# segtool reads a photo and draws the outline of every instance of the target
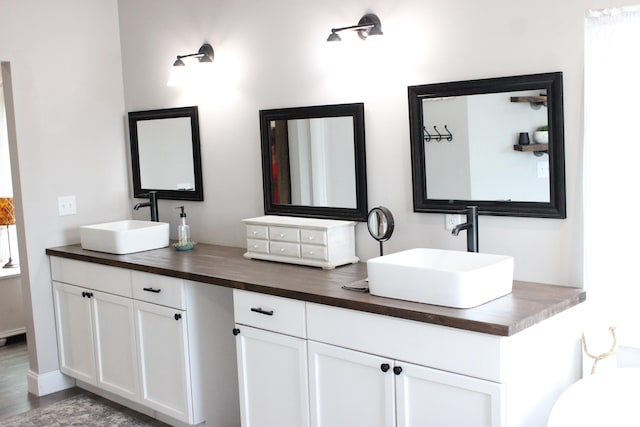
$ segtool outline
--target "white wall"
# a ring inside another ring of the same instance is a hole
[[[44,248],[79,242],[78,225],[122,218],[129,215],[124,127],[124,105],[117,4],[115,0],[58,0],[54,2],[43,0],[0,0],[0,59],[3,63],[3,81],[10,120],[15,118],[15,128],[9,125],[10,149],[20,242],[21,268],[26,310],[31,371],[41,375],[57,371],[58,365],[49,265]],[[57,207],[57,196],[76,195],[78,215],[59,217]],[[8,76],[10,78],[13,96],[7,93]]]
[[[443,214],[415,214],[412,209],[407,89],[409,85],[556,71],[564,72],[564,93],[568,216],[567,220],[496,217],[480,217],[480,250],[513,255],[516,260],[515,279],[576,286],[582,285],[581,144],[583,41],[583,21],[585,9],[620,5],[607,0],[517,2],[502,0],[452,2],[444,0],[390,0],[302,2],[295,0],[236,2],[215,1],[119,0],[126,110],[161,108],[197,104],[200,110],[203,151],[205,202],[187,204],[194,240],[237,246],[244,245],[244,231],[240,219],[262,214],[262,195],[258,109],[350,102],[365,102],[365,110],[369,206],[388,206],[396,218],[395,234],[385,246],[389,252],[420,246],[465,249],[464,237],[453,237],[444,228]],[[183,89],[164,86],[174,55],[195,52],[205,40],[215,49],[214,70],[209,87]],[[380,17],[385,36],[375,41],[347,43],[348,33],[338,45],[324,42],[332,27],[352,24],[370,10]],[[377,243],[369,237],[364,224],[357,226],[357,252],[364,260],[377,254]],[[170,208],[176,203],[163,202],[160,215],[176,224],[178,217]]]

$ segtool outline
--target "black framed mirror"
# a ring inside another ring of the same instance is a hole
[[[367,219],[366,161],[365,148],[364,109],[363,103],[355,103],[278,109],[259,110],[260,122],[264,203],[265,214],[298,216],[363,221]]]
[[[471,205],[477,206],[480,214],[529,217],[566,218],[564,150],[563,97],[562,72],[548,73],[411,86],[408,90],[414,212],[455,213]]]
[[[197,106],[128,112],[132,167],[133,191],[136,198],[146,197],[149,191],[156,191],[159,199],[203,201],[203,192],[198,113]]]

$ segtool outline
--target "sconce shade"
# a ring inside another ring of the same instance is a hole
[[[374,14],[370,13],[365,15],[359,20],[358,24],[350,26],[338,28],[332,28],[331,33],[327,39],[328,42],[333,41],[341,41],[340,36],[336,33],[343,31],[356,31],[359,37],[363,40],[370,36],[384,35],[381,29],[381,20]]]
[[[16,224],[14,207],[13,198],[0,198],[0,225],[7,226]]]
[[[198,63],[209,63],[213,62],[214,55],[214,51],[211,45],[205,42],[199,49],[197,53],[193,53],[184,55],[177,55],[175,60],[171,69],[169,80],[167,82],[167,86],[182,86],[187,80],[187,75],[186,65],[183,59],[186,58],[191,58],[198,59]]]
[[[339,35],[335,32],[332,31],[332,32],[327,39],[327,41],[341,41],[341,39]]]

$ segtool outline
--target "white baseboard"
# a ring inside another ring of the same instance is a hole
[[[39,374],[29,369],[27,376],[28,392],[38,396],[42,396],[69,388],[75,386],[75,379],[65,375],[58,370],[41,374]]]

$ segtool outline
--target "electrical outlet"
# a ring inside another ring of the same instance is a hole
[[[453,230],[457,225],[461,224],[465,221],[465,217],[464,215],[456,214],[446,214],[445,217],[445,228],[448,230]]]
[[[76,199],[75,194],[71,196],[62,196],[58,197],[58,204],[59,216],[74,215],[77,213],[76,203]]]

